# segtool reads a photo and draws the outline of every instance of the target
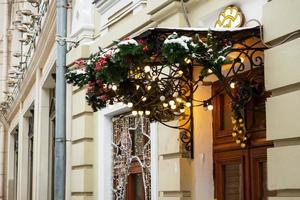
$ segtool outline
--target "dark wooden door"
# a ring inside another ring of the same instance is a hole
[[[141,168],[138,162],[134,162],[131,167],[130,170],[130,174],[128,177],[127,191],[127,195],[126,199],[129,200],[145,200],[145,195],[143,179],[142,172]]]
[[[267,148],[272,146],[272,143],[266,141],[266,131],[265,102],[263,97],[257,97],[250,102],[244,110],[245,123],[247,131],[250,137],[246,148],[242,149],[240,145],[236,144],[232,136],[231,109],[231,99],[224,93],[220,93],[220,82],[214,83],[212,88],[213,94],[217,94],[217,96],[213,101],[214,106],[213,117],[213,139],[214,161],[215,198],[218,200],[265,200],[272,194],[267,192],[267,176],[266,172],[267,160]],[[260,82],[263,89],[263,75]]]

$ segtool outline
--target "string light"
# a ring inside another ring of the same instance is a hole
[[[166,107],[164,108],[168,107],[168,104],[167,103],[163,103],[163,107]]]
[[[207,107],[209,111],[212,111],[213,109],[213,105],[211,104],[210,103]]]
[[[147,86],[147,89],[148,91],[151,90],[151,86],[149,86],[151,85]]]
[[[165,101],[165,96],[160,96],[160,101]]]
[[[185,109],[183,108],[179,110],[181,111],[179,112],[184,113],[185,111]]]
[[[186,107],[191,107],[191,103],[190,102],[186,102]]]
[[[210,69],[208,69],[208,73],[212,73],[214,72]]]
[[[178,75],[182,76],[183,75],[183,71],[181,70],[180,70],[176,73],[178,73]]]
[[[184,61],[188,64],[190,64],[191,63],[191,59],[187,58],[185,58]]]
[[[144,69],[145,72],[147,73],[151,71],[151,70],[150,66],[145,66]]]
[[[141,117],[142,115],[143,117],[144,111],[138,111],[138,113]]]
[[[133,107],[133,103],[130,102],[126,105],[130,108]]]
[[[147,99],[144,95],[142,98],[142,101],[146,101]]]
[[[231,82],[230,85],[230,86],[233,90],[235,87],[235,82]]]
[[[140,87],[140,85],[136,85],[136,89],[137,91]]]
[[[150,111],[146,110],[145,113],[148,117],[151,113]]]
[[[136,111],[132,111],[132,115],[135,116],[139,113]]]
[[[175,105],[175,101],[174,100],[170,100],[169,103],[170,107],[171,106]]]
[[[182,99],[178,97],[176,99],[177,102],[181,103],[182,101]]]
[[[174,92],[172,96],[175,98],[176,97],[179,95],[178,92]]]
[[[116,85],[112,85],[112,90],[115,91],[117,90],[117,86]]]
[[[171,105],[171,109],[174,109],[172,110],[176,109],[176,105]]]

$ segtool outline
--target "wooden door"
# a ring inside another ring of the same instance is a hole
[[[266,141],[266,130],[265,103],[264,98],[258,96],[251,101],[244,110],[245,123],[247,132],[250,136],[246,149],[242,149],[232,138],[231,109],[231,99],[224,93],[220,93],[213,101],[214,106],[213,117],[213,139],[214,163],[215,198],[219,200],[266,200],[272,193],[267,192],[267,176],[266,172],[267,160],[267,148],[272,146],[271,142]],[[212,85],[213,95],[219,93],[221,87],[219,81]],[[263,75],[260,82],[262,89],[263,87]]]

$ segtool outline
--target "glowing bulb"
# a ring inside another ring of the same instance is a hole
[[[236,140],[236,143],[239,144],[241,143],[241,140]]]
[[[209,111],[213,110],[213,104],[212,106],[211,104],[207,106],[208,110],[211,110]]]
[[[173,96],[174,98],[178,96],[178,92],[174,92]]]
[[[244,58],[242,57],[240,57],[240,61],[243,63],[244,62]]]
[[[113,85],[112,88],[113,91],[116,91],[117,90],[117,86],[115,85]]]
[[[136,89],[137,91],[140,87],[140,85],[136,85]]]
[[[170,100],[172,101],[169,101],[169,105],[171,106],[175,105],[175,101],[174,100]]]
[[[190,59],[186,57],[184,60],[187,64],[190,64],[191,63],[191,59]]]
[[[183,113],[185,112],[185,109],[180,109],[180,112]]]
[[[234,137],[238,136],[237,135],[236,132],[233,132],[232,135]]]
[[[230,86],[233,90],[235,87],[235,82],[231,82],[230,85]]]
[[[151,71],[151,70],[150,66],[145,66],[144,69],[145,72],[147,73]]]
[[[142,101],[146,101],[148,99],[146,97],[142,97]]]
[[[182,99],[178,97],[176,99],[177,102],[181,103],[182,101]]]
[[[191,107],[191,103],[190,102],[186,102],[186,107]]]
[[[147,89],[148,91],[151,90],[151,86],[147,86]]]
[[[138,111],[138,113],[141,117],[142,115],[143,117],[144,111]]]
[[[146,110],[145,113],[147,116],[151,114],[152,113],[148,110]]]
[[[241,143],[241,148],[245,148],[246,146],[246,144],[245,143]]]
[[[180,70],[176,73],[178,73],[178,75],[182,76],[183,75],[183,71],[181,70]]]
[[[133,103],[130,102],[126,105],[131,108],[132,106],[133,108]]]
[[[165,96],[160,96],[160,101],[165,101]]]
[[[171,105],[171,109],[174,109],[172,110],[176,109],[176,105]]]
[[[208,69],[208,73],[212,73],[213,71],[210,69]]]
[[[135,116],[139,113],[136,111],[132,111],[132,115]]]
[[[167,103],[163,103],[163,107],[166,107],[164,108],[168,107],[168,104]]]

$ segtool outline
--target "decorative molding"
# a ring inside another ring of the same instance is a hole
[[[119,21],[126,16],[131,13],[135,14],[141,11],[143,7],[147,2],[146,0],[124,0],[120,1],[116,0],[101,0],[95,3],[97,12],[99,12],[101,21],[100,24],[100,31],[104,34],[108,31],[108,27],[115,23]]]

